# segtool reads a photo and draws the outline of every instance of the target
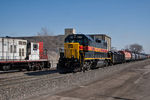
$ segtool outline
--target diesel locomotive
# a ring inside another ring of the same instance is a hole
[[[68,35],[65,39],[64,48],[64,53],[63,51],[60,55],[60,58],[57,67],[58,70],[64,72],[70,72],[83,71],[100,67],[101,66],[108,66],[110,63],[110,59],[112,59],[108,56],[107,43],[106,41],[96,38],[94,39],[88,35],[80,34],[70,34],[72,35]]]
[[[50,66],[50,62],[49,62],[46,50],[44,50],[43,46],[43,42],[30,42],[24,39],[19,39],[7,37],[2,37],[4,38],[0,38],[0,70],[6,71],[12,69],[20,69],[18,70],[27,69],[29,71],[35,70],[39,69],[38,70],[45,68],[49,68]]]

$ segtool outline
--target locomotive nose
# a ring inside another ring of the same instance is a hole
[[[65,57],[66,58],[70,58],[68,59],[74,58],[79,59],[79,43],[65,43],[64,45],[65,49],[64,47],[65,53],[64,51],[65,55],[64,53]]]

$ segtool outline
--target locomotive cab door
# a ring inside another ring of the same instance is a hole
[[[31,42],[31,46],[30,44],[31,48],[30,50],[32,51],[30,51],[29,60],[39,60],[40,59],[39,50],[39,43],[35,43]]]

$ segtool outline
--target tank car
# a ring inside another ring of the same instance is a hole
[[[125,61],[128,62],[132,60],[132,55],[130,51],[129,51],[121,50],[123,51],[118,51],[123,54],[125,58]]]

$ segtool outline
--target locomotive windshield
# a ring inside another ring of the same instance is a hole
[[[88,44],[88,39],[85,35],[81,35],[77,34],[79,35],[76,34],[74,35],[70,35],[65,38],[65,43],[81,43],[79,44],[84,45]]]

